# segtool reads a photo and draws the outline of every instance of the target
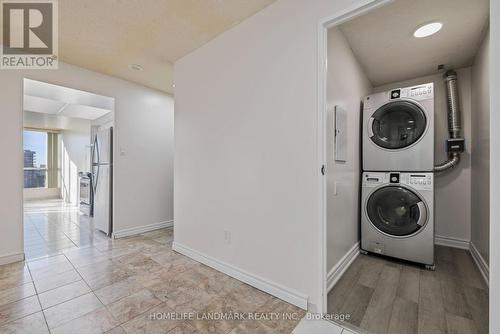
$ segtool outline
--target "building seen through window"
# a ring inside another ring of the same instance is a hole
[[[47,187],[47,156],[48,136],[47,132],[38,131],[24,130],[24,188],[40,188]]]

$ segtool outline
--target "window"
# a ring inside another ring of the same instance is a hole
[[[53,171],[57,169],[57,161],[54,161],[54,157],[57,157],[57,134],[45,131],[29,130],[24,130],[23,136],[24,138],[24,188],[52,188],[57,187],[57,177],[53,177]]]

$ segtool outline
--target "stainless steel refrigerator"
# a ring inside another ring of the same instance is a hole
[[[98,129],[94,135],[92,149],[92,174],[93,196],[93,215],[94,227],[110,236],[112,232],[112,190],[113,168],[113,156],[112,152],[113,138],[113,127],[105,129]]]

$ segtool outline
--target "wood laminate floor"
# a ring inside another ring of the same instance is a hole
[[[436,271],[429,271],[419,266],[371,255],[360,255],[354,262],[328,295],[328,313],[350,315],[347,323],[362,332],[378,334],[482,334],[488,333],[488,288],[469,252],[465,250],[436,246]]]

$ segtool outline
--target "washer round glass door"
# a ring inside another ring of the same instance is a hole
[[[410,146],[419,140],[425,132],[427,122],[425,114],[421,107],[417,104],[413,102],[404,100],[397,100],[388,103],[376,110],[369,121],[369,125],[368,129],[371,140],[377,145],[386,149],[401,149]]]
[[[389,235],[401,237],[411,235],[417,233],[425,224],[427,220],[427,209],[421,198],[411,190],[398,186],[386,186],[377,190],[368,198],[367,205],[367,214],[373,226],[380,231]]]

